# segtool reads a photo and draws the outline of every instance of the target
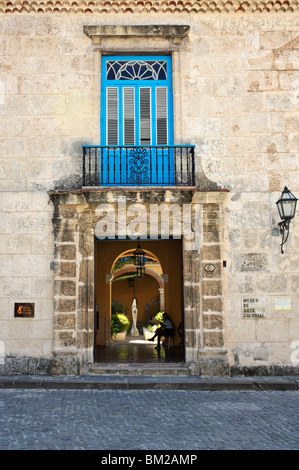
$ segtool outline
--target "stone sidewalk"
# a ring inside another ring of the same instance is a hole
[[[239,391],[244,390],[252,391],[274,390],[281,391],[288,390],[299,391],[299,376],[291,377],[287,376],[275,377],[266,377],[262,376],[248,377],[210,378],[205,378],[192,376],[137,374],[134,375],[118,373],[120,374],[86,375],[73,377],[67,376],[47,376],[39,375],[35,376],[25,375],[20,375],[0,376],[0,389],[53,389],[104,390],[178,390],[225,391],[232,390]]]

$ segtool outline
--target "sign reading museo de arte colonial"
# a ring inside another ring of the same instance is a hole
[[[25,318],[33,318],[34,316],[34,303],[15,303],[14,316],[14,317]]]
[[[259,297],[247,297],[242,299],[242,318],[266,318],[265,309],[265,298]]]

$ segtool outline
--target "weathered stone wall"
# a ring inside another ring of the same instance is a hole
[[[220,241],[216,231],[209,231],[211,247],[207,248],[207,260],[215,265],[214,277],[203,291],[201,320],[207,332],[205,344],[214,347],[218,330],[224,330],[223,350],[227,350],[232,372],[250,370],[255,367],[291,366],[292,342],[299,339],[298,302],[299,264],[298,237],[299,225],[296,218],[291,224],[291,233],[284,255],[280,254],[280,238],[276,232],[278,217],[275,202],[286,184],[298,198],[299,190],[298,165],[298,16],[291,8],[288,12],[260,12],[204,13],[198,10],[163,10],[134,13],[120,9],[95,13],[81,11],[52,14],[2,12],[0,20],[0,210],[0,340],[4,342],[6,355],[13,357],[50,358],[55,345],[54,320],[64,329],[74,322],[73,293],[61,302],[54,319],[54,300],[64,287],[62,282],[54,286],[52,261],[61,274],[76,279],[73,232],[64,230],[65,259],[54,258],[53,208],[46,191],[56,189],[76,189],[81,186],[81,144],[98,144],[100,131],[100,50],[82,30],[85,25],[173,24],[190,26],[189,34],[177,45],[174,38],[134,41],[139,52],[173,52],[174,103],[176,144],[196,144],[198,183],[202,189],[223,188],[230,190],[222,211],[224,235]],[[242,298],[264,298],[266,318],[258,319],[242,318]],[[19,301],[35,302],[35,319],[18,319],[13,317],[13,304]],[[114,51],[126,50],[126,40],[121,38],[101,46]],[[290,299],[290,310],[275,310],[276,299]],[[205,216],[213,223],[213,206]],[[217,251],[219,243],[222,249],[221,258]],[[204,279],[211,275],[209,271],[204,271]],[[72,339],[66,335],[64,340],[69,343]],[[223,281],[220,294],[219,278]]]

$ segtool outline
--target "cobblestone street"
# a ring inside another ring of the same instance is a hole
[[[294,450],[299,448],[299,391],[228,391],[126,390],[42,390],[10,389],[0,391],[0,450],[7,450],[139,450],[224,450],[285,449]]]

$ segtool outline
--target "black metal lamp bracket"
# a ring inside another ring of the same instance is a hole
[[[279,223],[280,233],[282,236],[281,251],[282,255],[284,253],[283,248],[283,246],[286,242],[288,238],[289,234],[289,225],[290,221],[288,220],[284,220],[280,222]]]

